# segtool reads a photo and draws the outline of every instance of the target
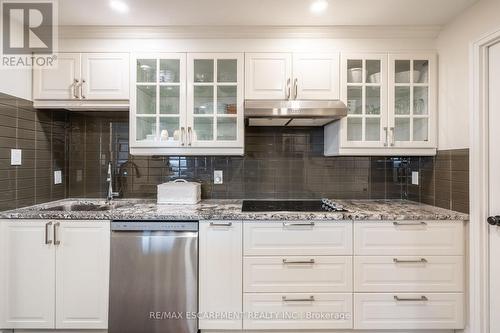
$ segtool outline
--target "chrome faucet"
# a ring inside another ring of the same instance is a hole
[[[109,203],[116,197],[120,194],[119,193],[113,191],[112,169],[112,163],[110,162],[108,163],[107,180],[106,180],[108,183],[108,189],[106,198],[106,202]]]

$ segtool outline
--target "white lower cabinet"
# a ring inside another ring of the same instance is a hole
[[[109,270],[109,256],[110,228],[108,221],[2,220],[0,224],[1,249],[0,254],[0,280],[1,284],[0,311],[0,328],[9,329],[107,329]]]
[[[250,330],[281,329],[289,330],[338,329],[345,329],[352,328],[352,293],[246,293],[244,296],[244,311],[246,315],[243,322],[243,329]]]
[[[242,223],[233,221],[202,221],[199,227],[199,311],[201,315],[199,322],[199,329],[222,330],[242,330],[242,320],[240,316],[242,311]]]
[[[311,256],[307,257],[287,256],[276,257],[245,257],[244,262],[244,292],[299,292],[303,291],[318,292],[341,292],[352,291],[352,257],[346,256]]]
[[[407,256],[356,256],[354,260],[354,268],[355,274],[354,288],[355,292],[463,292],[464,288],[464,258],[461,256],[427,256],[423,257]]]
[[[355,293],[354,298],[354,329],[463,329],[464,325],[464,301],[463,294],[459,293],[391,293],[369,294]]]
[[[296,255],[300,256],[307,255],[352,255],[352,223],[348,221],[322,222],[309,221],[267,222],[249,222],[244,224],[244,253],[246,256],[277,255],[283,255],[287,256]]]

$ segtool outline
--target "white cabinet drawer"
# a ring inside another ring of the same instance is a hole
[[[394,222],[358,222],[354,223],[354,251],[355,255],[464,255],[464,225],[460,222],[430,222],[396,221]]]
[[[331,293],[323,294],[293,294],[272,293],[268,294],[244,294],[244,312],[248,314],[244,319],[243,324],[243,328],[247,330],[264,330],[281,329],[292,330],[306,329],[310,330],[317,329],[345,329],[352,328],[352,294],[342,293],[335,294]],[[319,317],[320,313],[324,317]]]
[[[352,257],[315,256],[301,257],[280,256],[278,257],[244,257],[244,291],[247,292],[352,292]]]
[[[355,292],[463,292],[464,284],[464,258],[461,256],[431,256],[419,257],[397,256],[358,256],[354,258],[354,288]]]
[[[322,222],[296,221],[294,222],[250,222],[244,224],[244,254],[253,256],[266,255],[348,255],[352,255],[352,223],[347,221]]]
[[[355,292],[354,297],[355,329],[464,329],[464,297],[462,293],[439,294],[435,293],[417,294],[386,293],[382,294],[356,294]]]

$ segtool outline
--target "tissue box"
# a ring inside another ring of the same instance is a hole
[[[165,183],[158,185],[157,198],[157,202],[160,204],[194,204],[198,203],[201,199],[201,184],[196,182],[189,182],[185,180],[181,179],[177,179],[177,180],[170,182]]]

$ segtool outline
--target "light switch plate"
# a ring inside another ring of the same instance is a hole
[[[22,150],[20,149],[11,149],[11,165],[14,166],[18,166],[22,165]]]
[[[54,184],[62,184],[62,171],[60,170],[56,170],[58,171],[54,171]]]
[[[223,184],[223,171],[221,170],[214,170],[214,184]]]
[[[415,171],[413,171],[412,174],[412,184],[415,185],[419,185],[419,172]]]

